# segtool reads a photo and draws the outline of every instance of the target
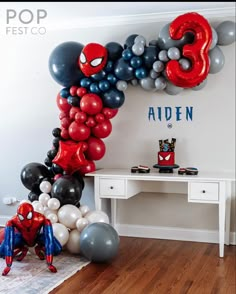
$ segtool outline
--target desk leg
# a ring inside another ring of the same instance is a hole
[[[114,228],[115,228],[116,224],[117,208],[117,200],[115,199],[111,199],[111,223]]]
[[[226,229],[225,244],[228,245],[230,244],[230,222],[231,216],[230,218],[231,214],[231,182],[229,182],[227,183],[227,187],[226,204]]]
[[[95,209],[98,210],[102,210],[102,201],[100,197],[99,196],[99,178],[97,177],[95,177],[94,186],[94,193]]]
[[[225,182],[220,182],[219,197],[219,255],[220,257],[224,257],[224,250],[225,232],[225,218],[226,200],[226,186]]]

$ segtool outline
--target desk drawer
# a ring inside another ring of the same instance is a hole
[[[99,188],[100,196],[100,197],[104,197],[112,198],[112,196],[116,196],[116,198],[125,198],[125,180],[123,179],[100,179],[99,183],[100,189]]]
[[[204,201],[209,202],[213,201],[214,202],[219,200],[219,187],[218,183],[211,183],[199,182],[197,183],[189,183],[188,197],[189,201],[196,201],[198,200],[204,202]]]

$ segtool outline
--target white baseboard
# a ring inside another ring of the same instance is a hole
[[[168,227],[146,226],[140,225],[120,224],[116,224],[115,228],[120,236],[141,237],[146,238],[167,239],[172,240],[193,241],[200,242],[215,243],[219,243],[219,235],[218,231],[214,230],[206,230],[190,229],[175,227]],[[230,232],[230,245],[236,245],[236,232]]]

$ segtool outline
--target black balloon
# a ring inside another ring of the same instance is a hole
[[[77,206],[78,206],[82,195],[82,186],[80,181],[74,177],[70,175],[64,175],[57,179],[52,186],[51,193],[52,198],[56,198],[60,201],[61,205],[62,206],[66,204],[71,204]]]
[[[80,181],[82,189],[83,190],[85,185],[83,177],[77,170],[75,173],[74,172],[72,176],[76,178],[76,179]]]
[[[61,129],[59,128],[54,128],[52,132],[53,136],[57,138],[59,138],[61,134]]]
[[[39,163],[33,162],[34,163],[30,163],[23,167],[20,177],[23,184],[26,188],[32,191],[33,190],[38,189],[39,186],[42,180],[47,177],[50,177],[51,175],[48,169],[45,165]]]
[[[133,67],[130,66],[128,62],[127,62],[122,58],[120,58],[116,63],[114,67],[114,73],[115,75],[118,79],[128,81],[134,78],[134,76]]]
[[[57,46],[52,52],[49,58],[49,70],[51,75],[56,82],[65,87],[69,87],[73,85],[80,85],[80,80],[84,76],[80,69],[78,62],[79,57],[81,52],[83,48],[83,45],[77,42],[71,42],[65,42]]]
[[[143,57],[144,64],[146,68],[151,69],[153,64],[157,59],[158,61],[158,54],[160,50],[159,51],[158,47],[152,46],[148,46],[150,47],[146,47],[143,54],[142,59]]]
[[[38,194],[32,191],[28,194],[28,200],[32,201],[30,202],[37,201],[39,197],[39,195]]]
[[[126,40],[124,46],[125,50],[127,48],[131,48],[134,44],[134,42],[135,38],[139,35],[137,34],[133,34],[129,36]]]
[[[116,61],[118,59],[122,56],[123,48],[119,43],[115,42],[110,42],[105,45],[105,46],[108,51],[108,60]]]
[[[48,151],[47,154],[48,158],[52,160],[52,158],[53,160],[56,155],[58,151],[56,149],[52,149]]]
[[[62,169],[64,168],[62,168],[58,165],[54,163],[52,165],[52,170],[54,174],[62,174],[64,170]]]
[[[104,106],[110,108],[115,109],[120,108],[123,104],[125,100],[125,96],[123,92],[120,91],[115,88],[110,88],[109,90],[104,93],[102,97],[103,103]]]

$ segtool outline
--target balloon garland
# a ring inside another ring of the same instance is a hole
[[[109,136],[113,130],[111,121],[117,114],[125,99],[125,91],[130,83],[133,86],[140,86],[143,90],[159,93],[163,91],[170,95],[176,95],[185,89],[200,90],[206,85],[208,74],[216,74],[223,68],[225,60],[223,53],[219,46],[231,45],[235,40],[235,23],[231,21],[225,21],[221,23],[214,29],[202,15],[194,12],[190,12],[179,16],[160,30],[158,38],[147,43],[143,36],[136,34],[129,35],[123,45],[116,42],[109,42],[105,46],[95,43],[90,43],[86,45],[76,42],[65,42],[57,46],[51,53],[49,59],[49,70],[53,79],[63,87],[55,98],[59,111],[60,127],[53,129],[52,133],[54,137],[52,149],[48,151],[44,164],[32,163],[23,168],[21,176],[22,183],[31,191],[28,198],[32,201],[37,200],[40,194],[39,185],[43,178],[50,179],[52,186],[52,196],[61,200],[61,205],[72,204],[79,206],[79,201],[84,187],[83,176],[87,173],[96,170],[95,161],[100,160],[105,155],[106,149],[103,139]],[[35,171],[36,176],[26,172],[30,169]],[[63,199],[59,191],[64,191]],[[76,190],[76,181],[80,188]]]

